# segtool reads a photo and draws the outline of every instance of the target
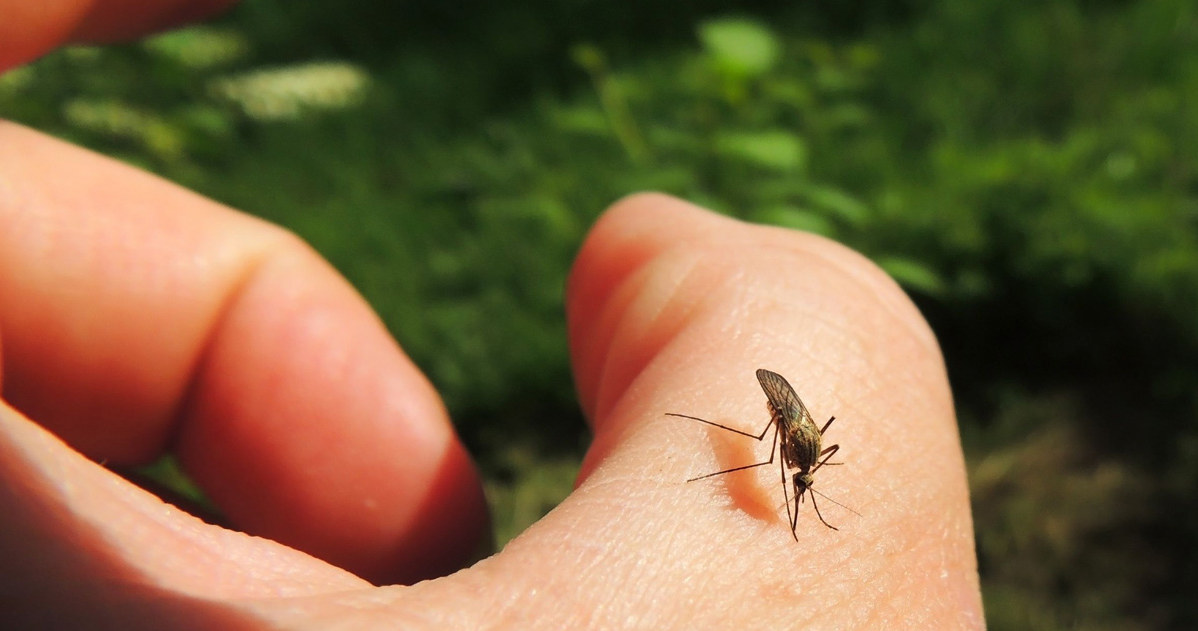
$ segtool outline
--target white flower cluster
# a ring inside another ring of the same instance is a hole
[[[368,74],[361,68],[345,62],[319,62],[309,64],[258,70],[244,74],[215,80],[209,85],[213,94],[238,104],[249,117],[259,120],[295,120],[307,111],[344,109],[360,102],[365,95],[370,83]]]

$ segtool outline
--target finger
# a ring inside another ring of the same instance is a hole
[[[175,26],[211,15],[231,5],[236,0],[54,0],[42,2],[28,2],[20,0],[0,0],[0,15],[6,16],[0,22],[0,71],[34,59],[61,44],[69,42],[108,42],[130,39],[143,34]]]
[[[598,479],[644,480],[642,506],[662,507],[647,529],[670,535],[664,554],[671,561],[656,581],[677,585],[718,615],[699,626],[765,626],[767,620],[805,620],[817,627],[920,623],[934,628],[981,623],[967,488],[947,378],[935,340],[915,308],[890,279],[854,252],[812,235],[742,224],[710,214],[673,199],[653,195],[632,197],[607,214],[589,235],[570,282],[570,329],[579,390],[597,434],[582,473],[598,495],[629,497],[630,490]],[[840,531],[823,527],[808,501],[799,506],[796,544],[784,517],[781,463],[687,484],[682,479],[768,459],[770,446],[696,422],[661,416],[665,411],[689,414],[757,433],[769,417],[753,371],[763,367],[787,376],[821,425],[836,414],[823,446],[839,443],[842,466],[819,470],[813,487],[858,510],[860,517],[819,498],[821,511]]]
[[[476,628],[484,624],[500,628],[979,628],[982,622],[964,470],[944,368],[934,339],[914,307],[893,282],[858,254],[812,235],[741,224],[661,195],[644,195],[623,201],[601,218],[586,240],[572,273],[567,298],[571,341],[580,397],[596,431],[578,489],[564,502],[492,558],[450,577],[373,598],[407,628]],[[753,370],[765,366],[787,375],[820,420],[837,415],[826,438],[839,444],[838,466],[819,470],[813,486],[859,511],[857,516],[821,499],[821,511],[840,531],[828,529],[817,518],[809,501],[801,505],[794,539],[783,507],[779,468],[763,467],[689,483],[691,477],[768,458],[768,444],[664,413],[688,413],[756,432],[769,420]],[[287,610],[285,622],[299,624],[324,604],[302,612]],[[356,606],[344,615],[367,616]]]
[[[3,394],[11,404],[96,460],[132,464],[156,457],[172,440],[186,468],[237,527],[289,544],[378,581],[411,580],[454,569],[470,556],[486,528],[485,509],[476,475],[433,390],[357,294],[308,248],[283,231],[225,208],[135,170],[13,125],[0,125],[0,317],[3,340]]]
[[[364,580],[273,541],[210,526],[124,481],[84,457],[0,401],[0,506],[0,553],[6,564],[0,575],[0,602],[6,626],[35,629],[124,628],[231,628],[243,613],[220,603],[248,599],[293,598],[365,588]]]

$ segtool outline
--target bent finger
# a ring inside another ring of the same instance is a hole
[[[913,305],[886,275],[853,251],[813,235],[739,223],[661,195],[644,195],[623,200],[591,231],[570,282],[570,330],[579,390],[597,434],[581,473],[603,504],[631,492],[605,480],[626,480],[646,496],[634,520],[666,539],[662,583],[676,586],[715,612],[706,626],[772,619],[807,620],[819,628],[922,621],[934,627],[982,624],[965,472],[944,365],[933,335]],[[701,423],[662,415],[671,412],[696,416],[757,435],[771,420],[755,371],[760,367],[787,376],[821,427],[835,414],[821,447],[840,444],[835,459],[846,464],[817,470],[812,489],[797,503],[796,465],[770,449],[768,431],[760,442]],[[687,479],[772,459],[771,464],[689,483]]]
[[[292,545],[378,581],[411,580],[451,571],[471,556],[487,525],[478,478],[432,387],[403,354],[361,297],[302,242],[280,229],[228,209],[141,172],[11,124],[0,124],[0,326],[4,399],[94,459],[120,465],[148,461],[173,446],[190,473],[237,527]]]

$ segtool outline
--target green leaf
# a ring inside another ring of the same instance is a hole
[[[246,57],[251,50],[246,37],[234,30],[200,26],[165,33],[149,39],[141,43],[144,48],[154,54],[171,59],[193,70],[203,70],[231,64]]]
[[[826,211],[855,226],[861,225],[869,218],[870,210],[868,206],[854,197],[838,189],[830,187],[813,187],[805,192],[806,201],[811,205]]]
[[[606,137],[613,135],[609,119],[601,109],[587,105],[559,107],[551,112],[553,126],[563,131],[582,134]]]
[[[879,257],[874,262],[905,288],[934,296],[941,295],[945,292],[946,285],[943,279],[935,270],[920,262],[902,257]]]
[[[801,171],[806,164],[806,146],[798,136],[784,130],[768,130],[760,132],[727,132],[717,135],[715,142],[716,150],[720,155],[781,172],[790,172]]]
[[[832,237],[836,233],[835,226],[824,217],[818,214],[795,206],[781,205],[763,209],[755,214],[755,221]]]
[[[780,56],[780,44],[773,32],[763,25],[755,21],[739,18],[722,18],[705,22],[699,26],[699,38],[719,69],[735,76],[744,77],[757,77],[769,71],[775,64]]]

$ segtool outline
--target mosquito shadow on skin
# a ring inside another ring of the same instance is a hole
[[[781,478],[779,460],[777,454],[773,463],[745,470],[732,472],[704,479],[691,481],[689,485],[710,485],[712,493],[718,498],[723,494],[733,507],[757,519],[769,522],[784,521],[776,508],[780,506],[781,493],[779,489]],[[774,445],[729,434],[717,428],[709,428],[708,441],[716,460],[716,467],[709,471],[696,471],[692,473],[693,477],[768,460]]]

